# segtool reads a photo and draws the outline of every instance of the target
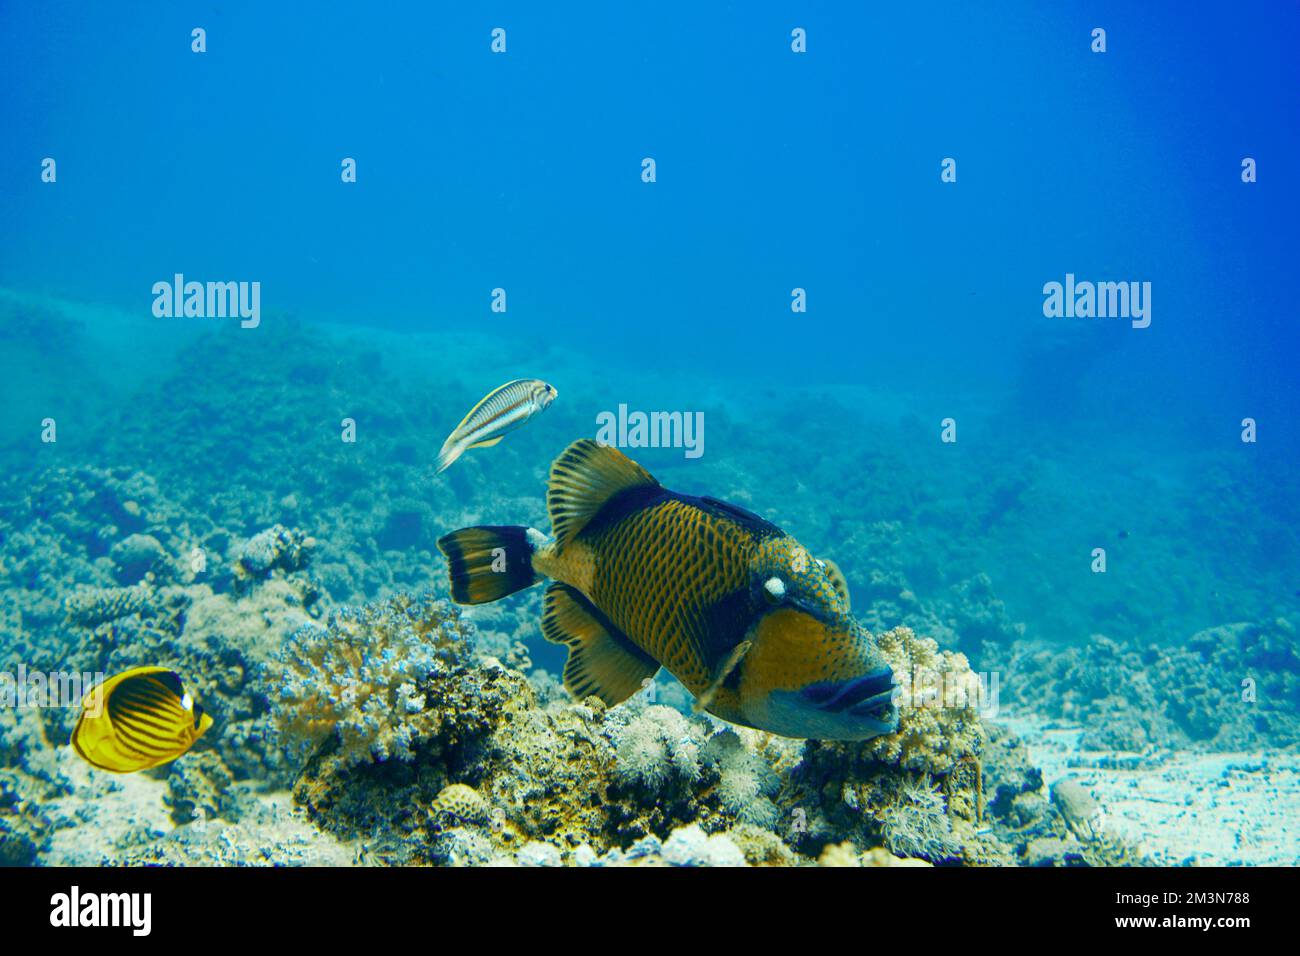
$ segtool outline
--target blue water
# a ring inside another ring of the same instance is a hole
[[[857,588],[883,566],[942,619],[954,589],[984,574],[1006,619],[971,637],[963,619],[938,636],[975,654],[984,640],[1081,644],[1093,636],[1177,645],[1204,627],[1300,617],[1300,404],[1295,284],[1300,181],[1300,14],[1292,4],[661,4],[628,9],[598,3],[302,7],[226,1],[216,5],[4,3],[0,48],[0,291],[39,306],[4,306],[0,444],[12,499],[58,466],[116,467],[149,475],[197,516],[221,493],[220,518],[238,536],[264,528],[286,494],[300,499],[297,522],[367,568],[330,592],[335,601],[370,599],[399,586],[443,586],[429,528],[409,544],[429,559],[399,564],[381,516],[403,495],[429,503],[438,521],[536,522],[546,464],[571,438],[594,434],[596,413],[618,408],[703,410],[709,423],[705,456],[629,450],[681,490],[737,497],[839,561]],[[477,451],[439,482],[427,470],[443,436],[487,389],[515,376],[543,376],[561,388],[555,407],[497,449]],[[260,282],[261,326],[240,330],[237,319],[155,318],[151,287],[180,273],[193,280]],[[1078,280],[1150,283],[1150,322],[1044,316],[1045,283]],[[287,446],[337,462],[337,420],[360,410],[364,429],[393,444],[332,473],[277,454]],[[56,598],[76,585],[112,583],[92,552],[53,561],[40,585]],[[14,601],[54,640],[56,618],[9,583]],[[276,344],[300,321],[319,350],[307,359]],[[45,415],[61,420],[58,450],[36,442]],[[536,659],[554,669],[558,652],[531,635]],[[1105,577],[1088,567],[1097,546],[1111,558]],[[222,342],[209,365],[200,356],[204,334]],[[367,383],[367,349],[389,377]],[[192,28],[206,29],[207,52],[191,52]],[[57,182],[41,182],[43,158],[57,160]],[[807,53],[791,51],[793,28],[806,29]],[[506,29],[506,53],[490,50],[495,27]],[[1106,29],[1106,52],[1090,51],[1095,27]],[[356,160],[357,182],[341,181],[343,159]],[[956,444],[940,441],[946,418],[957,422]],[[1242,182],[1244,158],[1256,160],[1257,182]],[[941,181],[944,159],[956,160],[956,182]],[[793,290],[806,291],[806,312],[791,311]],[[643,159],[655,160],[656,182],[642,181]],[[87,528],[104,520],[83,502]]]
[[[998,14],[951,3],[911,11],[827,9],[802,5],[659,5],[635,18],[576,3],[549,10],[507,3],[483,12],[419,5],[361,15],[351,6],[301,13],[242,2],[193,11],[163,3],[111,6],[57,3],[9,4],[1,63],[7,147],[0,156],[4,214],[0,282],[135,308],[147,306],[152,282],[173,274],[260,279],[268,306],[345,321],[419,329],[488,324],[502,335],[568,343],[600,363],[664,362],[712,375],[754,371],[806,381],[880,381],[975,387],[1014,374],[1021,352],[1046,334],[1040,287],[1065,275],[1153,282],[1155,319],[1142,336],[1111,327],[1094,332],[1110,363],[1105,388],[1127,395],[1153,418],[1254,411],[1277,439],[1289,435],[1296,331],[1289,317],[1298,189],[1288,163],[1298,150],[1297,14],[1276,4],[1168,7],[1010,5]],[[44,188],[37,163],[48,154],[59,160],[58,189]],[[788,309],[792,287],[808,289],[809,312],[797,320]],[[1260,181],[1247,187],[1239,179],[1241,157],[1257,158]],[[493,287],[510,293],[507,315],[487,311]],[[808,30],[808,54],[790,52],[791,27]],[[508,27],[505,55],[489,52],[492,27]],[[358,160],[358,182],[340,184],[342,157]],[[942,158],[958,160],[958,183],[940,184]],[[208,30],[208,53],[190,52],[189,30]],[[1108,52],[1090,53],[1090,29],[1105,26]],[[640,182],[640,160],[656,158],[658,182]]]

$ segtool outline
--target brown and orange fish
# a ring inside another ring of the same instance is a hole
[[[571,444],[553,463],[546,500],[555,540],[534,529],[516,526],[472,526],[444,536],[437,544],[448,559],[452,598],[460,604],[487,604],[548,578],[542,622],[544,636],[569,648],[563,683],[578,698],[595,695],[611,706],[631,697],[663,665],[696,696],[697,706],[725,720],[785,736],[827,739],[865,739],[897,729],[892,672],[868,631],[851,615],[844,577],[832,562],[814,559],[791,535],[749,511],[714,498],[689,496],[668,490],[622,452],[586,439]]]

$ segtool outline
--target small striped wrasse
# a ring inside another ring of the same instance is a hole
[[[179,676],[164,667],[138,667],[110,678],[88,692],[83,699],[81,714],[71,739],[72,746],[79,755],[95,767],[117,773],[127,773],[151,768],[170,762],[185,753],[213,725],[212,717],[186,692]]]
[[[832,561],[813,558],[793,537],[759,516],[726,501],[671,492],[620,451],[585,438],[570,445],[553,463],[546,498],[554,539],[534,529],[516,526],[476,526],[452,532],[437,542],[447,559],[452,599],[464,605],[492,602],[548,578],[540,627],[546,638],[569,647],[563,683],[576,698],[595,696],[611,707],[630,697],[663,666],[695,696],[696,707],[730,722],[789,737],[837,740],[864,740],[897,729],[893,673],[870,632],[852,615],[844,576]]]
[[[557,390],[546,382],[535,379],[517,379],[496,388],[476,404],[446,439],[437,457],[437,472],[441,473],[452,464],[468,449],[490,447],[499,443],[506,434],[521,426],[548,407],[558,394]]]

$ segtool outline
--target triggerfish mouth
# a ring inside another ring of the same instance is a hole
[[[471,605],[492,602],[548,578],[541,627],[547,639],[569,646],[563,684],[577,699],[595,695],[610,707],[628,699],[664,666],[696,697],[696,707],[729,722],[788,737],[839,740],[863,740],[897,729],[893,673],[869,632],[852,616],[843,575],[831,561],[817,560],[780,528],[740,507],[709,497],[697,497],[671,492],[620,451],[585,438],[570,445],[552,464],[546,500],[554,538],[519,526],[473,526],[444,535],[437,544],[448,560],[452,600]]]
[[[108,679],[88,692],[82,700],[82,711],[70,742],[78,754],[95,767],[117,773],[129,773],[165,764],[184,754],[212,726],[213,720],[186,691],[179,676],[164,667],[137,667]]]

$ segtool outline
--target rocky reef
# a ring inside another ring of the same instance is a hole
[[[1009,703],[1032,707],[1037,713],[1075,722],[1085,727],[1083,743],[1095,749],[1136,750],[1200,747],[1231,751],[1264,745],[1293,750],[1300,746],[1300,639],[1289,620],[1281,618],[1266,622],[1240,622],[1198,631],[1176,648],[1152,643],[1136,647],[1096,634],[1084,645],[1056,649],[1019,641],[1013,648],[1005,681]]]
[[[319,827],[345,840],[360,842],[365,859],[384,863],[564,865],[798,865],[829,861],[868,866],[904,858],[934,864],[1022,863],[1026,822],[985,813],[992,794],[999,810],[1013,802],[998,788],[1029,787],[1029,773],[1008,785],[1006,769],[984,770],[982,755],[987,733],[973,697],[904,693],[897,733],[862,743],[817,743],[776,738],[636,698],[609,710],[596,699],[543,701],[524,674],[472,653],[473,626],[445,601],[402,595],[364,609],[333,614],[325,626],[305,628],[281,657],[287,684],[274,707],[282,733],[298,741],[306,758],[292,789],[295,801]],[[901,628],[880,636],[881,647],[901,674],[933,673],[940,681],[970,689],[975,682],[965,658]],[[424,650],[410,657],[396,651],[417,644]]]
[[[561,348],[540,355],[521,343],[335,331],[276,316],[252,336],[201,333],[174,351],[150,353],[135,377],[105,366],[77,308],[19,308],[10,327],[57,330],[59,348],[17,364],[46,370],[59,355],[75,366],[60,381],[95,381],[59,410],[59,443],[38,445],[31,426],[49,412],[60,389],[33,381],[0,438],[9,466],[0,477],[0,681],[20,663],[30,671],[108,674],[146,663],[176,668],[217,725],[178,762],[122,778],[89,769],[66,747],[76,707],[0,707],[0,863],[514,863],[524,865],[696,865],[1093,864],[1142,861],[1114,832],[1142,833],[1170,820],[1163,860],[1184,861],[1199,852],[1179,814],[1228,834],[1209,860],[1254,860],[1252,845],[1278,844],[1277,861],[1300,860],[1286,823],[1300,737],[1300,644],[1294,622],[1295,494],[1260,488],[1247,469],[1180,458],[1184,492],[1155,501],[1123,481],[1096,484],[1085,515],[1068,508],[1080,452],[986,437],[939,450],[914,438],[929,429],[897,395],[816,388],[736,399],[723,384],[684,383],[693,405],[707,410],[720,453],[686,464],[670,450],[644,450],[644,462],[669,488],[712,494],[748,507],[836,559],[851,583],[855,613],[876,635],[903,683],[904,721],[898,733],[856,745],[788,741],[694,715],[685,689],[666,676],[619,708],[570,699],[559,684],[560,652],[538,639],[540,588],[466,612],[447,605],[434,540],[446,528],[507,519],[545,527],[545,469],[566,440],[591,431],[590,411],[624,386]],[[455,422],[484,387],[539,363],[564,380],[566,400],[489,452],[468,456],[435,481],[430,466],[443,435],[430,422]],[[1112,550],[1113,571],[1079,587],[1074,550],[1098,540]],[[1141,774],[1159,800],[1140,812],[1106,766]],[[1002,712],[982,707],[971,669],[998,677]],[[845,428],[870,428],[871,454],[843,443]],[[1197,762],[1195,795],[1171,769],[1182,758]],[[1068,776],[1102,806],[1102,826],[1080,825],[1092,816]],[[1223,503],[1223,523],[1193,521],[1205,499]],[[1235,822],[1280,806],[1275,819],[1257,832]],[[789,434],[829,451],[792,457]],[[661,377],[636,382],[642,394],[661,396],[670,384]],[[1269,554],[1269,561],[1218,562],[1232,554]],[[343,419],[356,423],[355,443],[340,436]],[[1162,587],[1174,577],[1216,585]]]

